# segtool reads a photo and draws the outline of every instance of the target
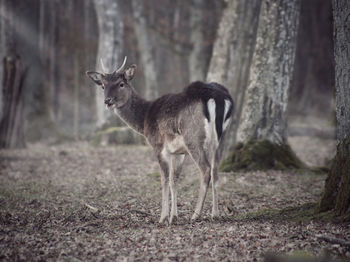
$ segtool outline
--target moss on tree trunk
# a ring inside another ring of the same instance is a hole
[[[275,169],[279,170],[294,169],[303,169],[307,166],[297,157],[288,144],[281,144],[281,145],[273,143],[267,140],[252,140],[244,144],[240,143],[236,146],[231,154],[222,162],[220,166],[220,170],[225,172],[236,171],[243,170],[241,171],[262,170]]]
[[[344,215],[350,212],[350,138],[345,139],[338,144],[337,153],[332,163],[332,165],[326,181],[324,193],[320,203],[320,210],[321,212],[330,210],[334,210],[336,215]]]

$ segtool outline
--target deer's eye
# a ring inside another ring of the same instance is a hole
[[[119,85],[120,88],[123,88],[124,87],[124,83],[122,81]]]

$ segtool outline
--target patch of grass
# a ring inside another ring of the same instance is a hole
[[[160,173],[158,172],[154,172],[146,174],[148,177],[158,179],[160,178]]]
[[[268,169],[283,170],[299,170],[303,172],[309,172],[319,174],[329,171],[323,167],[309,167],[299,159],[288,144],[281,144],[281,145],[273,143],[267,140],[252,140],[244,144],[242,143],[237,144],[233,151],[231,153],[220,165],[220,171],[224,172],[241,171],[270,170]]]
[[[23,183],[18,183],[15,188],[10,188],[0,187],[0,198],[11,198],[27,200],[33,200],[46,199],[47,186],[30,182],[21,182]]]
[[[309,259],[314,258],[313,254],[310,253],[304,250],[294,250],[289,254],[291,258],[302,259]]]
[[[339,220],[334,216],[332,212],[321,212],[323,213],[318,212],[318,203],[307,203],[300,206],[293,207],[289,207],[281,210],[275,209],[263,209],[240,216],[233,217],[234,220],[244,221],[249,220],[267,220],[280,221],[303,222],[307,222],[313,220],[324,222],[339,222]]]
[[[101,130],[97,132],[97,135],[108,134],[112,134],[112,133],[120,131],[125,129],[125,127],[108,127],[108,128]]]
[[[144,138],[140,135],[136,133],[128,127],[124,126],[120,127],[121,126],[114,126],[112,127],[107,127],[96,132],[97,133],[93,136],[91,141],[92,145],[96,146],[100,145],[104,143],[111,144],[144,144]]]

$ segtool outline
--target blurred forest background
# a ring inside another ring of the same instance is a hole
[[[11,261],[63,259],[71,260],[154,261],[174,260],[178,261],[197,260],[263,261],[263,254],[269,251],[286,253],[304,251],[319,256],[324,250],[336,257],[350,258],[350,70],[350,0],[65,0],[0,0],[0,259]],[[162,94],[179,92],[192,81],[218,82],[227,87],[235,102],[232,125],[228,127],[223,161],[220,166],[220,197],[219,208],[223,218],[213,222],[209,217],[209,205],[205,205],[203,220],[194,224],[187,221],[193,210],[194,193],[197,189],[197,167],[186,161],[183,179],[179,182],[179,224],[166,228],[157,224],[161,197],[159,167],[148,146],[115,146],[115,144],[143,144],[143,138],[126,127],[117,116],[105,109],[103,91],[86,76],[85,71],[102,71],[101,58],[110,73],[119,67],[126,55],[128,64],[137,64],[136,75],[132,82],[137,92],[147,99],[154,99]]]
[[[196,80],[214,80],[223,84],[228,88],[236,103],[235,124],[239,122],[242,103],[249,80],[249,72],[256,43],[261,2],[256,0],[250,1],[194,0],[190,1],[172,0],[129,1],[123,0],[0,0],[0,7],[0,78],[3,85],[0,94],[0,116],[3,122],[7,122],[7,128],[2,128],[2,145],[11,143],[14,147],[22,146],[27,142],[52,139],[56,141],[91,138],[96,131],[112,126],[121,126],[120,121],[105,110],[100,92],[85,75],[86,70],[101,70],[99,61],[101,57],[110,72],[120,66],[124,56],[128,56],[128,64],[135,63],[138,67],[134,85],[138,92],[149,99],[171,92],[181,91],[189,82]],[[334,129],[328,126],[335,124],[334,103],[334,73],[332,5],[330,0],[305,0],[300,3],[300,11],[296,14],[299,25],[295,30],[295,55],[289,91],[288,117],[290,135],[302,132],[334,138]],[[106,142],[133,143],[141,139],[129,134]],[[5,76],[13,77],[16,88],[13,94],[5,93]],[[229,144],[233,144],[235,135],[231,135]]]

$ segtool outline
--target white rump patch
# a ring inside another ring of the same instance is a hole
[[[210,122],[215,122],[216,116],[216,104],[214,99],[209,99],[207,103],[210,119]]]
[[[230,122],[230,118],[229,118],[225,121],[227,115],[230,107],[231,106],[231,102],[229,100],[225,99],[224,101],[225,101],[224,113],[224,117],[223,120],[224,118],[223,125],[223,130],[224,132]]]
[[[215,144],[219,143],[218,142],[217,138],[217,134],[215,126],[216,114],[216,104],[214,99],[209,99],[207,103],[208,110],[210,119],[210,123],[205,117],[204,121],[204,125],[206,136],[206,140],[209,141],[215,141]]]

